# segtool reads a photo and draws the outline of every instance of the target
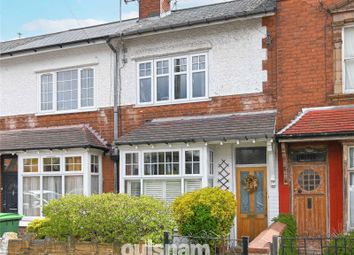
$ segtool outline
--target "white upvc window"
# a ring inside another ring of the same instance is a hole
[[[163,60],[159,60],[155,61],[155,69],[156,81],[155,79],[156,87],[156,101],[160,102],[163,101],[168,101],[170,98],[171,90],[170,85],[171,81],[170,74],[170,60],[168,59],[161,59]]]
[[[144,152],[144,170],[143,175],[149,176],[152,175],[178,175],[180,172],[180,164],[179,166],[180,159],[179,161],[180,156],[179,151],[162,151],[158,152]]]
[[[208,168],[207,157],[203,158],[202,149],[198,148],[184,149],[180,148],[178,149],[164,149],[160,150],[156,149],[152,150],[128,151],[123,150],[121,166],[122,170],[122,187],[121,192],[129,194],[133,196],[148,195],[164,201],[171,202],[177,197],[184,193],[193,191],[202,187],[202,179],[204,175],[208,175],[208,170],[203,170]],[[203,160],[206,161],[203,169],[201,165]]]
[[[344,41],[343,50],[343,78],[344,82],[345,92],[350,93],[354,93],[354,26],[350,26],[348,27],[344,27],[343,30],[343,43]]]
[[[349,156],[348,165],[349,163],[348,172],[348,179],[349,177],[348,183],[349,187],[348,188],[348,206],[348,212],[349,218],[348,216],[349,223],[349,227],[352,231],[354,228],[354,147],[350,147],[352,148],[349,148]]]
[[[90,168],[91,186],[91,194],[99,194],[100,192],[100,157],[97,155],[91,155],[90,160]]]
[[[94,108],[95,100],[94,69],[91,67],[86,67],[84,68],[79,68],[47,73],[40,75],[40,93],[39,112],[44,113],[59,112],[74,111],[84,109]]]
[[[185,153],[185,174],[188,175],[196,175],[200,174],[200,151],[198,150],[186,150]]]
[[[151,60],[138,63],[137,67],[138,71],[138,97],[137,104],[141,105],[162,104],[185,102],[200,100],[208,98],[208,86],[207,53],[202,53],[200,54],[196,54]]]
[[[153,68],[153,63],[152,61],[148,61],[148,62],[139,63],[138,68],[138,88],[139,94],[138,99],[139,97],[139,103],[142,104],[150,103],[152,100],[152,84]]]
[[[101,185],[101,156],[87,152],[71,154],[67,153],[61,154],[56,154],[52,153],[28,155],[28,154],[19,155],[19,213],[23,214],[25,221],[38,217],[43,217],[42,209],[50,200],[57,199],[66,194],[81,194],[88,195],[101,193]]]

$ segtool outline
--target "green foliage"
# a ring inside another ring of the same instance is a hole
[[[329,246],[331,246],[325,251],[329,254],[345,255],[349,255],[352,254],[353,245],[352,243],[354,239],[354,232],[350,232],[352,233],[342,234],[340,234],[334,237]]]
[[[34,233],[36,238],[39,239],[44,239],[47,235],[46,230],[48,225],[48,221],[50,221],[46,218],[41,218],[43,219],[36,219],[31,222],[27,227],[26,232],[29,233]]]
[[[172,209],[180,234],[187,236],[205,236],[226,237],[229,233],[232,226],[235,215],[235,210],[236,202],[233,193],[216,188],[205,188],[189,193],[187,193],[176,199],[172,205]]]
[[[295,219],[293,215],[289,214],[280,214],[279,216],[272,219],[273,222],[280,222],[286,225],[287,226],[282,235],[285,237],[295,238],[297,235],[297,224]]]
[[[273,222],[280,222],[286,224],[286,227],[282,235],[285,239],[284,241],[283,239],[285,249],[284,250],[283,255],[293,255],[297,254],[297,253],[296,249],[290,247],[295,247],[297,246],[295,238],[297,237],[297,224],[295,219],[293,215],[289,214],[280,214],[279,216],[272,219]],[[291,239],[286,239],[289,238]]]
[[[117,242],[122,244],[127,243],[137,243],[143,240],[151,240],[158,243],[162,240],[164,231],[172,232],[174,225],[168,205],[150,197],[143,197],[137,198],[122,194],[105,194],[89,196],[72,195],[63,197],[57,200],[52,200],[43,210],[48,221],[44,226],[44,232],[47,236],[59,239],[65,239],[70,236],[83,241],[89,241],[94,240],[108,243]],[[33,232],[38,233],[34,230]]]

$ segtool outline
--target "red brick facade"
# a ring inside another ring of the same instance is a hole
[[[153,16],[158,16],[163,12],[168,12],[170,9],[170,0],[140,0],[139,3],[139,18],[141,19]]]
[[[336,42],[341,44],[341,40],[334,32],[333,17],[330,13],[330,9],[336,4],[346,2],[341,0],[326,0],[322,1],[314,0],[279,0],[277,6],[277,20],[276,24],[277,46],[277,81],[278,93],[277,100],[278,118],[277,129],[281,129],[292,121],[303,108],[338,105],[354,104],[354,95],[345,95],[335,90],[335,75],[334,71],[335,61],[334,50]],[[310,147],[324,145],[327,149],[328,156],[327,161],[329,181],[329,229],[330,233],[343,232],[343,220],[345,200],[343,184],[344,173],[343,168],[343,145],[339,142],[315,142],[303,143],[295,144]],[[288,162],[284,162],[286,152],[279,154],[279,179],[280,213],[286,213],[291,212],[291,186],[284,182],[285,172],[289,167]],[[314,125],[313,121],[309,121],[310,125]],[[279,146],[279,152],[283,147]]]
[[[333,89],[331,31],[331,18],[327,11],[321,6],[320,1],[314,0],[287,0],[278,2],[277,11],[277,50],[278,86],[279,90],[278,97],[278,106],[279,116],[278,129],[289,123],[303,107],[320,106],[326,105],[327,101],[327,96]],[[324,1],[326,5],[332,1]]]

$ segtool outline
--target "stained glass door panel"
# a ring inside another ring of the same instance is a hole
[[[237,229],[238,237],[249,236],[251,240],[253,239],[267,227],[267,206],[266,173],[266,167],[245,167],[245,168],[236,168],[237,176],[237,199],[238,203],[237,210]]]

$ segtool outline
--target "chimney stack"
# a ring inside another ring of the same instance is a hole
[[[170,4],[170,0],[139,0],[139,19],[143,19],[148,17],[159,16],[163,16],[169,13],[171,9]]]

